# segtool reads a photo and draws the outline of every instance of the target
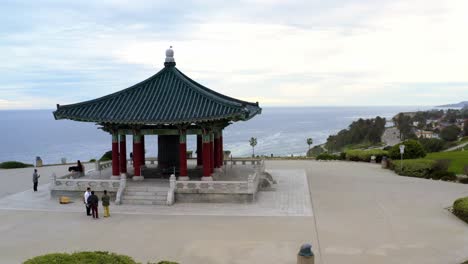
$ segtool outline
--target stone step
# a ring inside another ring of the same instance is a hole
[[[126,191],[130,191],[147,192],[157,192],[166,191],[166,193],[169,189],[169,187],[152,187],[140,186],[136,187],[132,186],[132,187],[127,186],[125,189]]]
[[[123,199],[122,202],[122,204],[137,205],[166,205],[166,201],[161,201],[143,200],[127,200]]]
[[[125,190],[124,193],[124,195],[133,195],[150,196],[167,196],[167,191],[153,192],[147,192],[135,191],[131,191]]]
[[[133,195],[124,195],[123,198],[123,200],[140,200],[157,201],[164,200],[164,202],[167,198],[167,196],[151,196]]]

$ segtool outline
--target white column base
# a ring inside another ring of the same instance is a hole
[[[221,167],[219,168],[215,168],[214,171],[218,173],[223,172],[223,168]]]
[[[133,176],[132,179],[134,181],[140,181],[144,180],[144,177],[142,176]]]
[[[121,179],[126,179],[127,177],[127,173],[121,173],[120,178]]]
[[[110,179],[113,180],[118,180],[122,177],[118,176],[112,175]]]
[[[213,181],[213,177],[211,176],[204,176],[200,179],[203,181]]]
[[[178,181],[188,181],[191,179],[187,176],[179,176],[178,179]]]

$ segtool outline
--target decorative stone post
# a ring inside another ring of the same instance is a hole
[[[127,173],[127,166],[126,149],[126,135],[124,134],[120,134],[120,171],[121,175]]]
[[[314,255],[312,251],[312,245],[307,243],[302,245],[299,252],[297,256],[297,264],[314,264]]]
[[[119,138],[118,133],[114,132],[112,134],[112,174],[111,179],[119,179],[120,177],[120,173],[119,154]]]
[[[203,175],[202,180],[205,181],[212,181],[213,179],[211,176],[211,168],[210,161],[211,163],[210,152],[210,141],[211,137],[209,132],[204,130],[203,135],[203,150],[202,148],[203,154]]]
[[[133,150],[134,164],[133,162],[134,168],[134,175],[132,179],[135,180],[143,180],[144,178],[141,174],[141,164],[142,156],[141,147],[142,149],[141,140],[141,135],[137,131],[133,136]]]
[[[189,180],[187,168],[187,153],[186,148],[187,150],[186,143],[186,131],[184,130],[180,130],[179,147],[179,170],[180,172],[178,180]]]

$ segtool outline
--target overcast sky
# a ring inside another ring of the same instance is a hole
[[[166,47],[174,46],[176,64],[179,69],[203,85],[227,95],[251,101],[259,101],[262,106],[387,105],[435,105],[468,100],[468,1],[412,0],[362,0],[358,1],[316,0],[297,1],[293,0],[215,1],[138,1],[134,0],[66,1],[8,1],[2,1],[0,13],[0,109],[55,108],[56,103],[65,104],[91,99],[117,91],[150,77],[163,67]]]

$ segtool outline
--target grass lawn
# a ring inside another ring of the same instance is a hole
[[[449,171],[452,171],[458,174],[464,174],[464,166],[468,164],[468,151],[454,151],[452,152],[442,152],[430,153],[424,158],[427,159],[437,160],[442,159],[447,159],[452,161],[449,168]]]

